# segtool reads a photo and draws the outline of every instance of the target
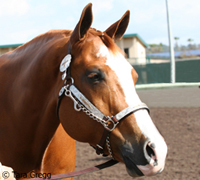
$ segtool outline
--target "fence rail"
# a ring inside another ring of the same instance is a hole
[[[137,83],[140,84],[159,83],[170,83],[170,63],[169,62],[165,63],[153,64],[133,65],[139,76],[138,81]],[[176,82],[200,82],[200,59],[196,60],[195,58],[195,60],[177,61],[176,62]]]

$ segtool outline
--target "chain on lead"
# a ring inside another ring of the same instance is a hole
[[[111,148],[109,136],[109,134],[106,139],[106,143],[108,151],[111,157],[112,157],[114,160],[113,155]]]
[[[80,111],[82,110],[87,115],[94,120],[102,124],[104,127],[110,129],[108,128],[109,124],[109,121],[112,122],[110,118],[108,118],[108,121],[106,121],[102,119],[95,115],[87,109],[75,98],[74,97],[72,93],[69,89],[70,85],[74,83],[74,81],[72,77],[68,77],[70,78],[66,78],[65,82],[66,86],[64,86],[61,90],[63,91],[59,93],[61,93],[65,90],[65,95],[71,98],[74,102],[74,108],[76,111]],[[112,131],[115,127],[116,126],[115,124],[112,129],[109,130]]]
[[[73,100],[74,104],[74,109],[77,111],[81,111],[81,110],[87,115],[94,120],[100,123],[106,128],[108,127],[108,122],[111,119],[107,117],[108,119],[108,121],[107,121],[104,120],[96,116],[92,113],[86,108],[81,104],[80,103],[80,102],[73,97],[72,93],[69,89],[69,86],[71,85],[67,85],[65,86],[64,87],[65,91],[65,95],[69,97]],[[114,160],[113,156],[110,143],[109,136],[107,136],[106,141],[107,147],[110,155]]]
[[[65,89],[66,90],[65,95],[71,98],[74,102],[74,108],[76,111],[80,111],[81,110],[87,115],[94,120],[101,123],[104,127],[108,127],[108,125],[107,121],[104,120],[96,116],[87,109],[74,98],[71,92],[68,88],[67,86]]]

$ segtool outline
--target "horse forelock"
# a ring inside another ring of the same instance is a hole
[[[107,48],[114,54],[115,54],[121,50],[116,46],[117,45],[113,42],[115,41],[111,38],[105,33],[100,31],[93,28],[90,28],[89,33],[91,33],[93,35],[98,36]]]

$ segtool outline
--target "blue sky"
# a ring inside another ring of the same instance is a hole
[[[79,20],[82,10],[89,2],[93,2],[93,22],[92,27],[103,31],[108,28],[111,24],[115,22],[129,9],[131,12],[131,17],[129,26],[125,34],[138,33],[143,38],[146,43],[161,43],[168,44],[168,38],[166,14],[166,7],[165,0],[89,0],[0,0],[0,45],[21,43],[25,43],[40,34],[52,29],[73,29]],[[187,40],[190,38],[194,40],[193,43],[200,44],[200,0],[168,0],[169,5],[172,31],[173,37],[180,37],[179,44],[186,45],[188,44]]]

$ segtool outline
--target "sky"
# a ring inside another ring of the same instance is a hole
[[[93,22],[92,27],[102,31],[106,30],[111,25],[122,17],[124,13],[128,10],[131,12],[129,25],[125,34],[137,33],[148,44],[157,44],[162,43],[168,45],[168,35],[166,9],[166,0],[0,0],[0,45],[24,43],[29,41],[40,34],[41,34],[53,29],[68,29],[73,30],[79,20],[83,8],[90,2],[93,4]],[[193,43],[200,44],[200,0],[168,0],[171,24],[172,36],[175,37],[179,37],[178,44],[181,45],[187,45],[189,38],[193,40]]]

